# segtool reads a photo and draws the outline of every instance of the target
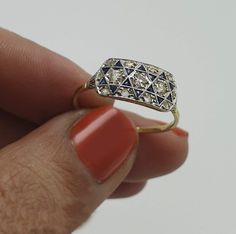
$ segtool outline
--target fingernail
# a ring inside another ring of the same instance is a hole
[[[178,136],[183,137],[188,137],[189,133],[186,131],[182,129],[178,128],[174,128],[173,127],[172,132]]]
[[[104,106],[90,112],[81,119],[72,127],[70,137],[75,148],[79,159],[80,159],[97,181],[102,182],[109,178],[122,164],[128,157],[133,147],[136,143],[137,136],[136,132],[129,119],[119,110],[110,106]]]

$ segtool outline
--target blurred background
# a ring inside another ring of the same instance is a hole
[[[236,53],[236,2],[232,0],[180,0],[176,1],[164,0],[118,0],[80,1],[46,0],[36,1],[28,0],[14,1],[10,0],[6,1],[0,0],[0,25],[37,42],[71,59],[93,74],[105,59],[112,57],[130,58],[157,65],[169,71],[174,74],[178,85],[178,104],[181,115],[180,126],[187,129],[190,133],[190,146],[189,157],[185,164],[180,169],[173,173],[150,181],[144,191],[135,197],[121,200],[109,200],[100,206],[88,222],[79,230],[73,233],[87,234],[108,233],[116,234],[127,233],[141,234],[145,233],[178,234],[236,234],[236,159],[235,138],[236,102],[235,96],[236,77],[235,73]],[[170,116],[150,110],[121,102],[116,102],[116,106],[141,112],[145,116],[167,120]]]

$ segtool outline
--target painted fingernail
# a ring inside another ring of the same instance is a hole
[[[90,112],[81,119],[72,127],[70,137],[76,150],[78,157],[84,164],[96,180],[102,182],[109,178],[122,164],[128,157],[133,147],[136,143],[137,138],[137,134],[129,119],[119,110],[110,106],[105,106],[96,109]]]
[[[172,132],[178,136],[183,137],[188,137],[189,133],[186,131],[180,128],[174,128],[173,127]]]

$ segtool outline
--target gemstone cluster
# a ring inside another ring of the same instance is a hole
[[[177,99],[176,96],[176,85],[172,74],[162,69],[152,65],[131,60],[115,58],[111,58],[104,62],[100,69],[96,73],[91,81],[95,86],[97,91],[100,95],[138,103],[161,111],[170,111],[175,108]]]

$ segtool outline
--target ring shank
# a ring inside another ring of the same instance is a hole
[[[143,127],[141,126],[137,126],[136,129],[138,133],[158,133],[165,132],[173,128],[178,124],[179,118],[179,113],[177,109],[175,109],[171,111],[173,115],[174,119],[172,122],[165,124],[160,124],[152,126]],[[89,84],[87,82],[77,88],[74,94],[73,99],[73,105],[75,109],[78,109],[79,107],[78,98],[80,93],[92,88],[89,88]]]
[[[166,124],[160,125],[160,124],[152,126],[147,127],[137,126],[136,128],[138,133],[158,133],[165,132],[173,128],[178,124],[179,118],[179,114],[178,110],[174,110],[176,111],[172,111],[172,112],[174,119],[172,122]]]

